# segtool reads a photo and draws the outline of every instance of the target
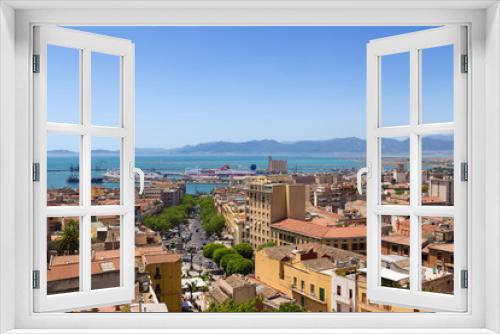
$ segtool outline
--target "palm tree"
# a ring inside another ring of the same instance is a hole
[[[78,253],[79,248],[79,225],[77,221],[73,220],[69,220],[65,225],[61,235],[57,242],[58,253],[63,255],[66,251],[70,254]]]
[[[195,281],[190,281],[186,283],[187,288],[189,289],[190,295],[190,301],[193,302],[193,292],[197,290],[197,285]]]

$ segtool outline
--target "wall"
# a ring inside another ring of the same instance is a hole
[[[1,294],[0,303],[0,333],[14,328],[14,316],[13,307],[15,295],[14,290],[16,280],[14,278],[14,258],[11,254],[15,254],[13,228],[15,220],[13,208],[15,207],[13,192],[15,188],[15,180],[14,125],[15,121],[14,114],[14,64],[15,60],[14,47],[14,32],[15,14],[13,9],[3,3],[0,3],[0,125],[0,154],[1,158],[0,181],[0,256],[0,270],[1,274],[0,287]]]
[[[151,264],[147,265],[146,269],[151,278],[153,291],[159,283],[160,286],[161,294],[157,296],[160,302],[166,303],[169,312],[181,312],[182,295],[181,276],[182,276],[181,267],[181,261],[180,261],[155,264]],[[155,276],[157,267],[159,267],[161,278],[156,280]]]

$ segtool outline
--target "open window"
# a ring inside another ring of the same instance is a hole
[[[56,27],[43,26],[34,28],[34,52],[33,61],[34,83],[34,123],[35,127],[34,164],[34,275],[34,308],[35,312],[72,310],[93,307],[105,304],[130,302],[134,295],[134,95],[134,46],[131,41]],[[48,186],[48,170],[58,170],[57,162],[48,166],[48,151],[59,159],[72,161],[70,170],[62,169],[57,173],[66,173],[67,186],[63,196],[54,194]],[[111,183],[95,176],[95,171],[105,167],[99,165],[99,155],[104,149],[116,155],[114,169],[119,170]],[[71,262],[71,270],[66,270],[67,266],[59,266],[56,259],[62,253],[65,260]],[[104,249],[115,251],[103,258],[99,252]],[[108,231],[106,240],[100,240],[100,233],[104,228]],[[107,201],[101,201],[102,193],[108,193]],[[107,87],[103,87],[100,78],[105,77]],[[60,150],[54,151],[54,142]]]
[[[429,310],[466,311],[467,289],[461,280],[467,276],[467,181],[467,133],[466,129],[467,109],[467,59],[466,28],[453,26],[438,28],[374,40],[367,45],[367,153],[368,173],[367,177],[368,261],[368,297],[371,301]],[[429,157],[427,148],[433,144],[436,136],[447,139],[452,150],[451,165],[441,171],[440,177],[428,179],[427,175],[433,159],[440,159],[436,155]],[[408,155],[395,157],[391,153],[394,145],[404,147]],[[408,94],[394,94],[395,87],[406,90]],[[430,240],[431,230],[433,238],[440,235],[439,240]],[[454,261],[444,261],[446,254]],[[410,187],[397,187],[399,182]],[[398,284],[387,284],[396,280]]]

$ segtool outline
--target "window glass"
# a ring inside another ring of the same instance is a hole
[[[410,197],[410,181],[409,158],[409,138],[405,137],[403,138],[383,138],[380,140],[381,146],[381,204],[396,205],[409,205]]]
[[[65,135],[50,133],[47,136],[47,206],[76,206],[80,205],[80,153],[81,137],[76,135]]]
[[[92,52],[92,114],[92,125],[111,126],[117,127],[121,126],[121,100],[122,96],[121,91],[121,57],[117,56],[104,54],[100,53]]]
[[[80,109],[80,50],[52,45],[47,45],[47,121],[51,122],[79,124],[81,122]]]
[[[47,293],[50,295],[80,291],[80,217],[49,217],[47,220]]]
[[[453,56],[454,49],[452,45],[438,47],[421,50],[421,117],[422,123],[430,123],[453,122],[454,78],[454,54]]]
[[[380,57],[380,70],[381,72],[380,89],[381,127],[409,125],[410,109],[410,91],[409,84],[410,80],[409,51],[404,53],[388,55]]]

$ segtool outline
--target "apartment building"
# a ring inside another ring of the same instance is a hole
[[[358,225],[344,226],[340,226],[328,219],[322,218],[314,218],[308,221],[288,218],[271,225],[271,233],[273,242],[278,246],[301,244],[313,242],[362,254],[366,254],[366,225],[362,224]]]
[[[286,174],[287,172],[287,161],[285,160],[273,160],[271,156],[269,156],[268,159],[268,173],[273,174]]]
[[[453,205],[454,191],[453,181],[453,177],[442,177],[442,178],[431,176],[429,180],[429,186],[428,191],[429,197],[437,199],[445,205]]]
[[[155,293],[159,301],[165,303],[170,312],[181,312],[182,300],[182,293],[181,278],[182,276],[181,261],[180,257],[176,254],[171,252],[162,251],[160,252],[153,252],[145,253],[142,257],[143,262],[145,267],[145,271],[149,274]]]
[[[276,222],[286,218],[304,219],[305,215],[305,187],[301,184],[268,183],[266,179],[249,183],[245,191],[246,199],[246,224],[248,228],[248,241],[253,247],[257,247],[262,244],[272,241],[271,230],[271,225]]]
[[[356,267],[365,267],[365,256],[315,243],[308,244],[292,245],[266,248],[256,253],[255,260],[255,278],[262,282],[294,299],[308,311],[319,312],[333,311],[333,304],[332,291],[334,270],[339,268]]]
[[[334,312],[354,312],[356,308],[356,300],[355,296],[356,290],[356,268],[343,268],[339,269],[333,270],[332,274],[332,306]]]

